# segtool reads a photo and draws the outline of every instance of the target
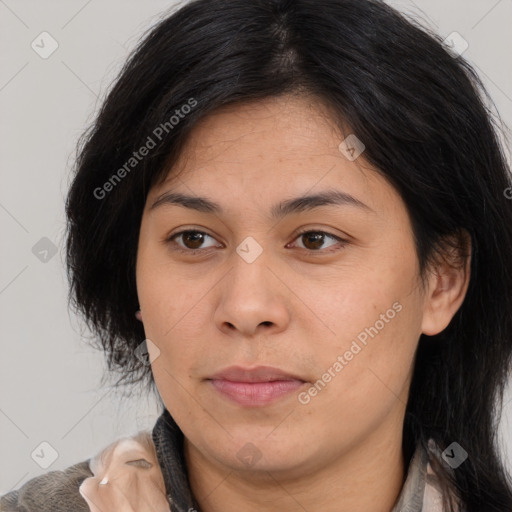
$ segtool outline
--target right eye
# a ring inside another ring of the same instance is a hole
[[[212,245],[205,247],[197,247],[204,243],[205,237],[211,238],[212,240],[216,240],[208,234],[202,231],[189,229],[187,230],[181,231],[170,236],[166,240],[167,243],[171,243],[175,246],[172,249],[182,253],[195,254],[202,252],[206,249],[214,247],[216,245]],[[181,236],[181,244],[174,241],[175,239],[179,239]],[[192,247],[187,247],[186,243],[192,245]]]

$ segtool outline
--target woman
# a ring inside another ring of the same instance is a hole
[[[67,253],[72,302],[100,339],[111,369],[122,372],[118,384],[144,381],[159,398],[163,411],[153,430],[112,444],[93,458],[56,475],[38,477],[3,498],[4,510],[69,510],[72,502],[76,510],[269,511],[512,511],[512,483],[498,454],[497,423],[512,352],[512,269],[509,264],[512,241],[511,179],[481,82],[469,64],[443,46],[441,38],[413,24],[383,2],[368,0],[195,0],[155,26],[127,62],[79,151],[75,177],[67,199],[68,231]]]

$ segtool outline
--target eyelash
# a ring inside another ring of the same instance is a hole
[[[172,242],[175,246],[171,249],[175,251],[193,256],[213,248],[213,247],[205,249],[185,249],[174,242],[174,239],[186,233],[197,233],[209,236],[211,238],[215,238],[207,233],[199,230],[189,229],[175,233],[166,238],[164,242],[170,245]],[[344,248],[349,243],[348,240],[343,239],[327,231],[319,230],[304,229],[296,234],[294,240],[298,238],[302,235],[311,233],[318,234],[323,234],[338,241],[340,246],[340,250]],[[313,255],[322,255],[334,252],[339,249],[329,249],[324,250],[320,249],[315,251],[313,250],[303,249]]]

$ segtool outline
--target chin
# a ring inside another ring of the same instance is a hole
[[[218,460],[223,460],[224,464],[237,471],[266,472],[293,472],[306,463],[307,454],[303,451],[302,442],[298,440],[294,442],[289,437],[286,441],[279,438],[269,439],[265,437],[268,436],[268,429],[265,434],[256,438],[247,434],[238,436],[234,435],[227,446],[223,447],[222,452],[215,455]]]

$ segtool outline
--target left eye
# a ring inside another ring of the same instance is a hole
[[[205,249],[200,247],[204,242],[206,236],[214,240],[216,240],[206,233],[196,230],[185,230],[172,235],[165,240],[167,243],[172,242],[178,246],[173,248],[173,250],[186,253],[194,253],[199,252]],[[326,238],[330,238],[335,241],[340,243],[342,247],[348,242],[333,234],[324,231],[308,230],[297,234],[296,239],[306,238],[308,246],[301,247],[308,250],[311,252],[319,252],[319,250],[324,243]],[[174,242],[174,240],[180,238],[181,236],[183,245]],[[192,248],[186,245],[192,245]],[[209,246],[214,248],[214,245]]]
[[[297,239],[305,238],[312,247],[305,247],[303,248],[318,252],[318,249],[322,249],[318,245],[324,243],[326,237],[334,240],[341,243],[341,247],[345,245],[346,241],[335,235],[322,231],[308,230],[310,231],[303,231],[297,235]]]

